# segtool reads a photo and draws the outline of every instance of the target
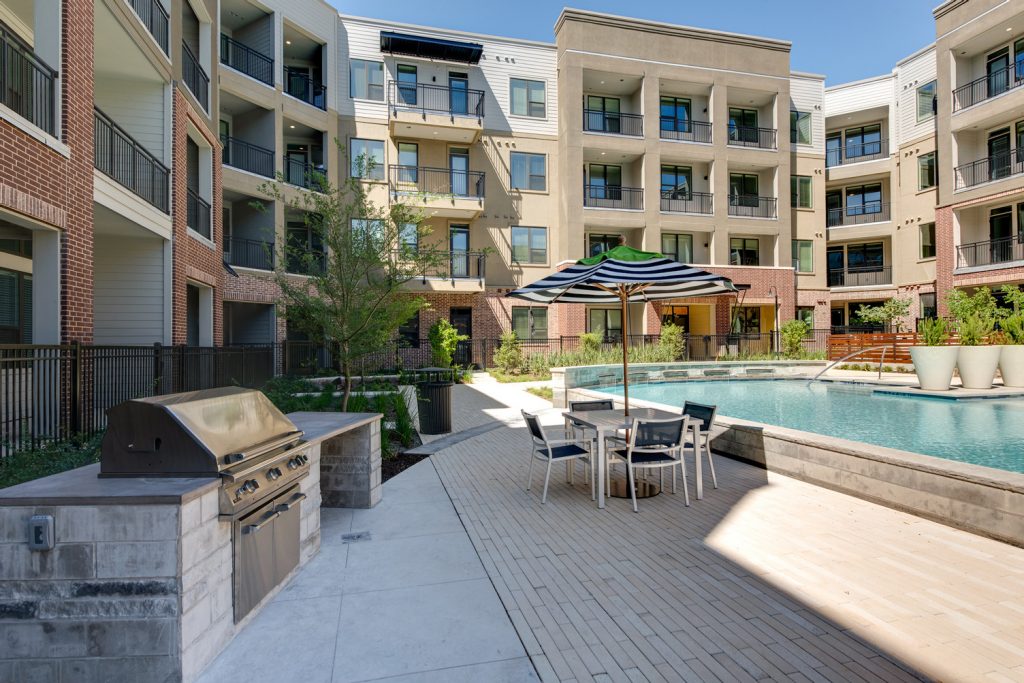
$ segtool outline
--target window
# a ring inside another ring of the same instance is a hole
[[[600,164],[589,164],[589,180],[588,193],[590,199],[622,200],[622,170],[620,166],[616,166]]]
[[[691,199],[691,184],[692,172],[690,167],[667,165],[661,165],[661,194],[663,198],[674,199]]]
[[[937,312],[936,297],[935,293],[921,293],[919,296],[919,317],[925,319],[933,319],[937,317]]]
[[[936,111],[936,81],[932,81],[916,89],[917,122],[921,122],[935,115]]]
[[[733,333],[740,334],[759,334],[761,331],[760,316],[760,308],[756,306],[744,306],[733,309]]]
[[[527,340],[548,339],[547,309],[543,307],[525,307],[513,306],[512,311],[512,330],[518,339]]]
[[[935,186],[937,182],[936,171],[936,152],[929,153],[918,156],[918,182],[919,190],[924,190]]]
[[[667,305],[663,305],[661,309],[661,319],[662,325],[671,324],[681,327],[685,335],[689,333],[689,306]]]
[[[845,129],[845,155],[847,159],[852,161],[861,157],[876,156],[881,154],[881,124],[871,125]]]
[[[814,325],[814,307],[806,306],[798,306],[796,309],[795,319],[803,322],[807,324],[809,328],[813,329]]]
[[[397,144],[398,152],[398,182],[411,183],[418,183],[418,145],[415,143],[407,143],[401,142]]]
[[[749,174],[732,173],[730,176],[730,204],[739,206],[758,207],[759,205],[758,189],[759,179],[757,175]]]
[[[419,226],[415,223],[406,223],[402,225],[399,236],[401,249],[405,252],[418,252]]]
[[[882,213],[882,193],[880,184],[873,185],[857,186],[846,188],[846,215],[853,216]]]
[[[403,347],[412,348],[420,348],[420,313],[418,310],[410,319],[400,325],[398,332],[399,336],[399,345]]]
[[[544,154],[535,154],[519,152],[510,152],[511,185],[512,189],[524,189],[534,191],[546,191],[546,158]]]
[[[660,131],[674,133],[678,132],[685,133],[690,132],[690,108],[691,104],[689,99],[673,97],[660,97]]]
[[[510,111],[512,115],[542,118],[546,117],[545,92],[545,83],[541,81],[536,81],[512,78],[510,82]]]
[[[730,265],[759,266],[759,242],[757,238],[730,238]]]
[[[935,235],[935,222],[919,225],[920,245],[920,259],[936,258]]]
[[[792,245],[792,258],[794,267],[798,273],[809,273],[813,272],[813,240],[793,240]]]
[[[382,62],[353,59],[350,62],[350,95],[353,98],[380,101],[384,101],[384,67]]]
[[[692,260],[692,254],[693,236],[690,234],[683,234],[663,233],[661,239],[661,249],[662,253],[682,263],[690,263]]]
[[[606,341],[620,341],[622,337],[622,320],[621,309],[616,308],[612,309],[590,309],[588,319],[588,332],[601,334]]]
[[[361,236],[373,238],[380,238],[384,232],[384,224],[382,220],[374,219],[352,218],[350,221],[350,228],[353,233]]]
[[[616,98],[590,95],[586,97],[585,106],[586,130],[598,132],[621,133],[620,100]]]
[[[849,245],[846,252],[847,268],[852,271],[858,270],[872,272],[882,270],[884,261],[883,250],[883,244],[880,242],[876,243],[870,243]]]
[[[812,121],[811,114],[807,112],[791,111],[790,124],[790,131],[791,143],[796,144],[808,145],[812,144],[812,135],[811,131]]]
[[[380,140],[373,140],[352,138],[350,142],[350,174],[352,178],[362,178],[374,180],[384,180],[384,142]]]
[[[8,238],[0,239],[0,252],[4,252],[8,253],[26,258],[32,258],[32,239]]]
[[[538,264],[545,264],[547,260],[547,229],[543,227],[533,227],[513,226],[511,230],[512,256],[513,261],[517,263]]]
[[[402,103],[406,105],[415,106],[417,103],[417,67],[413,65],[397,64],[397,71],[398,93]]]
[[[757,110],[734,108],[729,108],[729,140],[737,142],[756,145],[759,141],[758,118],[758,114]]]
[[[812,208],[812,178],[809,176],[791,176],[791,203],[794,208]]]
[[[25,344],[32,344],[32,275],[10,270],[0,269],[0,343]]]
[[[615,234],[589,234],[587,237],[587,252],[589,256],[593,256],[609,250],[618,245],[623,243],[623,239],[621,235]]]

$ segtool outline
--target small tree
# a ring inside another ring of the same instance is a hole
[[[897,333],[903,331],[904,320],[909,314],[911,303],[910,297],[892,297],[879,306],[873,306],[861,305],[856,313],[856,317],[860,322],[868,324],[876,324],[894,328]]]
[[[790,320],[783,324],[780,330],[782,347],[783,353],[786,358],[795,359],[800,357],[803,353],[803,341],[810,329],[808,323],[802,320]]]
[[[308,179],[311,190],[287,196],[281,191],[282,176],[260,188],[267,197],[302,213],[307,237],[299,240],[291,235],[279,248],[275,278],[281,292],[279,300],[287,320],[316,342],[335,344],[338,364],[345,381],[341,409],[348,410],[354,362],[367,354],[379,351],[393,341],[400,326],[425,305],[425,299],[406,293],[404,283],[440,264],[440,257],[435,251],[406,248],[414,231],[417,241],[429,233],[418,214],[401,202],[381,207],[370,200],[363,182],[356,176],[335,187],[321,174],[313,172]],[[356,167],[368,172],[373,165],[365,158],[359,158]]]
[[[494,362],[498,369],[507,374],[518,374],[522,369],[524,365],[524,359],[521,346],[519,342],[518,338],[514,332],[506,332],[501,335],[500,347],[496,350],[494,357]]]
[[[432,353],[432,362],[437,366],[446,368],[453,367],[454,355],[459,342],[469,340],[469,336],[459,334],[457,329],[448,320],[440,319],[430,327],[428,338],[430,342]]]
[[[685,353],[685,344],[686,342],[683,327],[671,323],[667,323],[662,326],[659,341],[659,345],[664,348],[669,360],[674,361],[683,357]]]

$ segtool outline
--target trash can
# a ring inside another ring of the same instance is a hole
[[[441,368],[425,368],[420,371],[421,378],[417,383],[417,397],[420,427],[421,433],[430,435],[448,433],[452,431],[452,421],[451,394],[453,382],[451,369]]]

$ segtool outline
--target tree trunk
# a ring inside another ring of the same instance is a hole
[[[347,412],[349,400],[351,394],[352,386],[351,368],[348,360],[347,359],[347,348],[345,351],[345,359],[342,363],[342,371],[344,379],[344,386],[341,409],[342,412]]]

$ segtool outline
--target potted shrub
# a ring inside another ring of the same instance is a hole
[[[947,345],[949,337],[946,321],[942,319],[931,319],[922,321],[919,327],[919,336],[924,345],[911,347],[910,352],[921,389],[931,391],[942,391],[949,390],[958,355],[958,347]]]
[[[985,345],[987,337],[994,331],[994,318],[981,312],[973,312],[959,320],[958,325],[960,340],[957,362],[962,386],[966,389],[986,389],[991,388],[999,364],[1002,347],[995,345]]]
[[[1001,350],[999,365],[1004,387],[1024,387],[1024,311],[1015,311],[1001,321],[1001,328],[1004,344]]]

